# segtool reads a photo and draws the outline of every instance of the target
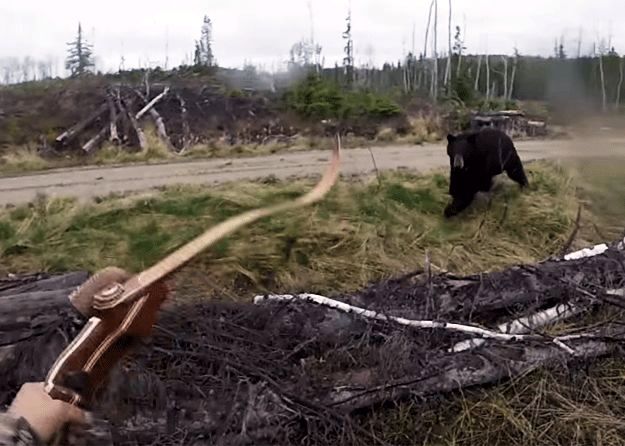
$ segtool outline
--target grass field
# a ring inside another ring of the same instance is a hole
[[[380,181],[340,183],[322,203],[310,209],[281,215],[260,222],[223,241],[196,261],[190,271],[199,272],[223,291],[246,289],[305,290],[319,292],[344,291],[358,288],[373,280],[423,267],[427,249],[434,269],[464,273],[487,270],[515,263],[531,262],[555,253],[569,236],[577,210],[577,193],[571,178],[563,169],[551,164],[535,164],[529,170],[531,189],[525,193],[508,180],[502,181],[490,200],[480,197],[470,212],[457,219],[445,221],[441,214],[447,202],[448,179],[442,172],[429,175],[393,174],[381,176]],[[32,205],[11,209],[0,216],[0,250],[3,259],[2,268],[10,271],[96,269],[113,264],[134,271],[144,268],[212,225],[242,211],[301,194],[311,186],[311,181],[284,184],[279,182],[271,184],[244,183],[211,189],[183,187],[166,189],[154,196],[137,199],[109,198],[84,208],[71,201],[41,199]]]
[[[482,197],[465,215],[447,222],[441,216],[447,200],[447,177],[442,171],[423,176],[393,173],[365,182],[341,182],[322,203],[305,210],[280,215],[260,222],[217,244],[178,275],[177,287],[191,297],[214,295],[234,299],[248,299],[262,290],[329,293],[354,290],[370,281],[422,268],[428,251],[434,270],[466,273],[491,270],[518,263],[532,262],[559,253],[575,228],[578,205],[583,205],[581,222],[573,248],[600,241],[617,239],[625,226],[625,164],[610,160],[564,166],[543,162],[528,165],[531,188],[523,193],[509,180],[500,180],[490,202]],[[150,196],[108,198],[86,207],[73,202],[41,199],[32,205],[0,211],[0,272],[62,271],[86,268],[93,271],[109,264],[139,271],[210,226],[244,210],[298,195],[309,189],[311,181],[288,183],[270,182],[227,185],[216,189],[183,187],[166,189]],[[427,405],[408,403],[374,413],[365,422],[380,438],[397,445],[625,445],[625,365],[620,360],[606,360],[574,373],[541,371],[495,387],[482,388],[432,401]]]

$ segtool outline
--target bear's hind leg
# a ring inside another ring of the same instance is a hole
[[[529,183],[526,175],[521,161],[517,154],[514,154],[508,162],[505,169],[506,173],[510,179],[518,183],[521,187],[525,187],[529,185]]]

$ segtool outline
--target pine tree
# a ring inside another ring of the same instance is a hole
[[[93,48],[83,37],[81,24],[79,22],[78,29],[78,33],[76,39],[72,42],[68,43],[68,55],[66,59],[65,67],[70,71],[72,77],[79,76],[84,74],[89,71],[89,69],[94,67],[93,56]]]

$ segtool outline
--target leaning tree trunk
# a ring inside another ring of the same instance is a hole
[[[486,61],[485,65],[486,71],[486,99],[489,100],[491,99],[491,94],[490,75],[490,71],[489,56],[487,53],[485,56],[485,61]]]
[[[479,92],[479,85],[481,69],[482,60],[482,56],[480,55],[478,55],[478,62],[477,69],[474,86],[474,90],[478,92]]]
[[[507,96],[508,102],[512,100],[516,76],[518,61],[518,56],[515,56],[515,58],[513,64],[512,72],[508,92],[508,98]]]
[[[96,111],[69,129],[64,132],[55,139],[55,148],[60,149],[77,136],[97,119],[101,116],[106,112],[108,108],[108,104],[106,103],[99,107]]]
[[[448,30],[448,54],[446,67],[445,74],[445,78],[444,82],[449,94],[450,90],[452,63],[452,0],[449,0]]]
[[[504,64],[503,79],[504,89],[503,96],[506,101],[508,97],[508,60],[506,56],[502,56],[503,66]]]
[[[616,99],[615,104],[615,111],[618,111],[620,108],[621,95],[622,91],[622,87],[624,75],[624,67],[625,57],[621,57],[620,59],[619,57],[619,79],[617,87]]]
[[[601,82],[602,104],[602,110],[604,113],[607,112],[607,104],[606,87],[604,67],[603,58],[603,53],[599,53],[599,60],[600,78]]]
[[[433,102],[436,102],[438,97],[439,79],[439,74],[438,69],[439,65],[438,60],[438,50],[437,46],[438,42],[438,0],[434,0],[434,12],[433,47],[433,61],[432,84],[432,90],[431,94]]]
[[[120,142],[120,140],[117,127],[118,115],[113,99],[109,93],[107,96],[107,104],[109,109],[110,121],[110,128],[109,132],[110,140],[113,144],[118,145]]]
[[[170,139],[167,132],[164,120],[155,108],[155,106],[161,99],[165,97],[169,90],[167,87],[161,94],[148,103],[147,98],[138,90],[134,90],[135,94],[147,105],[137,114],[137,120],[139,120],[146,112],[149,113],[156,127],[157,133],[162,142],[163,142],[171,152],[176,152],[175,148]]]

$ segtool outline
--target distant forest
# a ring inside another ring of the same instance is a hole
[[[312,37],[295,43],[291,48],[286,70],[276,73],[268,73],[247,62],[242,69],[220,68],[212,49],[212,20],[207,16],[203,17],[192,57],[188,57],[182,65],[171,70],[160,67],[137,70],[126,70],[122,56],[119,68],[112,76],[133,79],[137,73],[152,72],[156,75],[213,74],[229,88],[278,91],[291,87],[311,73],[346,90],[364,90],[395,97],[401,96],[426,99],[430,102],[455,101],[461,105],[496,102],[501,106],[515,100],[547,101],[552,104],[581,106],[605,111],[620,110],[625,60],[611,45],[610,41],[601,40],[587,55],[582,55],[579,47],[575,58],[567,57],[562,40],[556,40],[552,57],[524,56],[515,49],[514,55],[468,55],[459,26],[453,27],[450,14],[448,26],[448,41],[437,45],[437,0],[432,0],[428,25],[425,40],[426,44],[420,54],[409,53],[399,61],[389,62],[380,67],[355,62],[351,12],[345,17],[346,26],[341,38],[344,42],[344,60],[333,67],[326,67],[321,48]],[[0,83],[11,84],[35,81],[59,77],[58,65],[51,60],[39,61],[27,57],[0,59]],[[96,74],[94,48],[84,37],[80,23],[75,39],[68,44],[65,72],[71,77],[91,76]]]

